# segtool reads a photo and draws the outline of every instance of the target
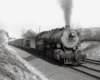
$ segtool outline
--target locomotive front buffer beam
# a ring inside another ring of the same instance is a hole
[[[72,65],[76,64],[80,64],[84,63],[84,57],[82,56],[85,56],[80,53],[76,51],[72,52],[74,51],[68,51],[66,50],[65,52],[60,49],[56,49],[55,51],[54,49],[54,58],[59,61],[64,63],[65,64],[74,64]]]

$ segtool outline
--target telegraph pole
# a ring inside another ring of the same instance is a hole
[[[37,32],[37,27],[36,29],[36,34]]]
[[[41,26],[39,26],[39,32],[40,34],[40,30]]]

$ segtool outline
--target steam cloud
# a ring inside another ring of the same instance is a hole
[[[72,6],[72,0],[60,0],[60,3],[62,8],[64,12],[65,21],[66,25],[70,25],[71,12]]]

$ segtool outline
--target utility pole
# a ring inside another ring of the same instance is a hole
[[[39,32],[40,34],[40,30],[41,26],[39,26]]]
[[[37,32],[37,27],[36,29],[36,34]]]

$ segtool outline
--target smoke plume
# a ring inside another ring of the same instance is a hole
[[[70,25],[71,12],[72,6],[72,0],[60,0],[60,3],[62,8],[64,12],[65,21],[66,25]]]

